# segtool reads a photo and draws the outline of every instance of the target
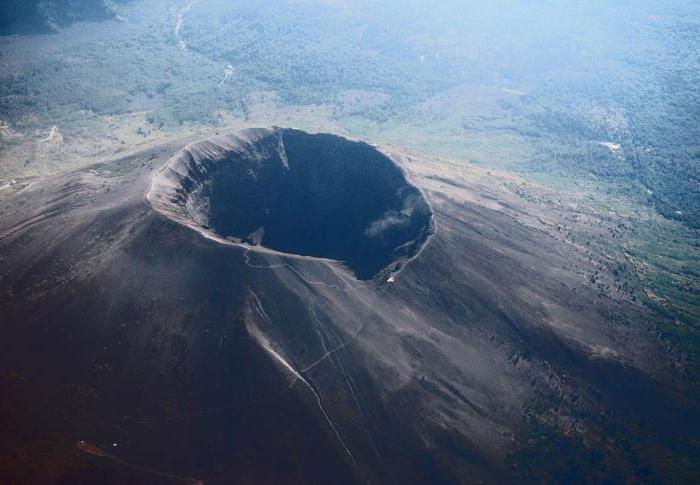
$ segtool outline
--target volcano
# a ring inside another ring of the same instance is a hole
[[[145,147],[81,170],[50,178],[24,180],[0,191],[0,416],[3,438],[0,450],[0,478],[10,483],[453,483],[594,479],[614,472],[631,480],[664,469],[654,458],[690,443],[698,434],[699,414],[674,364],[680,357],[649,330],[658,315],[622,294],[603,295],[587,276],[596,270],[599,282],[606,278],[582,247],[560,238],[552,214],[463,165],[331,135],[275,127],[242,131],[200,140],[177,140]]]

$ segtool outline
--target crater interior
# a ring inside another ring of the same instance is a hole
[[[214,138],[189,145],[177,155],[156,175],[148,198],[154,207],[174,219],[193,225],[222,239],[290,254],[340,260],[360,279],[370,279],[384,272],[396,270],[420,249],[432,230],[432,217],[430,207],[419,190],[407,180],[402,170],[388,157],[371,145],[328,134],[312,134],[292,129],[275,128],[245,130],[237,134]]]

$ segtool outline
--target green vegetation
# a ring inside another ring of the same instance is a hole
[[[56,31],[75,22],[89,20],[103,20],[113,17],[113,12],[109,4],[116,5],[122,4],[130,0],[115,0],[108,2],[101,0],[5,0],[0,5],[0,35],[23,33],[34,33]]]

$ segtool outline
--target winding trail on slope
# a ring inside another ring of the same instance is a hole
[[[323,338],[319,335],[325,354],[298,372],[303,374],[306,373],[330,357],[337,352],[354,342],[368,323],[366,320],[349,338],[330,350],[327,347]],[[322,327],[314,310],[310,308],[317,329]]]
[[[298,380],[302,382],[313,394],[320,410],[328,424],[336,436],[340,444],[357,467],[358,463],[326,409],[320,395],[313,385],[282,356],[274,349],[269,341],[259,329],[256,327],[252,329],[253,336],[263,348],[267,352],[280,364],[290,372],[294,377],[292,384]],[[264,319],[269,323],[272,323],[261,302],[256,294],[252,293],[255,300],[255,311]]]
[[[244,261],[247,266],[254,269],[268,270],[272,270],[280,268],[288,268],[293,272],[303,281],[309,285],[314,286],[321,286],[337,290],[343,292],[348,292],[357,290],[361,288],[367,288],[374,285],[360,283],[353,285],[347,282],[346,279],[340,276],[333,267],[333,263],[321,258],[312,258],[324,263],[330,270],[346,287],[344,288],[337,285],[320,281],[310,280],[291,264],[287,263],[281,263],[266,265],[260,265],[251,262],[250,254],[251,249],[244,246]]]
[[[192,0],[186,5],[178,12],[174,29],[174,34],[178,41],[178,44],[181,49],[186,51],[187,47],[186,43],[182,38],[180,32],[185,16],[190,10],[199,0]]]
[[[91,443],[81,440],[75,444],[76,448],[88,454],[111,461],[127,468],[145,473],[180,482],[196,485],[204,485],[204,482],[200,480],[192,478],[179,476],[170,474],[147,468],[132,465],[125,461]]]

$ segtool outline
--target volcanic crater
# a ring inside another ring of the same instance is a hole
[[[418,252],[433,231],[432,212],[421,191],[409,181],[402,170],[393,160],[371,145],[328,134],[313,134],[294,129],[272,128],[249,130],[192,143],[175,155],[154,177],[148,198],[154,208],[172,219],[196,229],[208,237],[224,242],[243,245],[253,250],[340,261],[360,280],[371,279],[397,270]]]

